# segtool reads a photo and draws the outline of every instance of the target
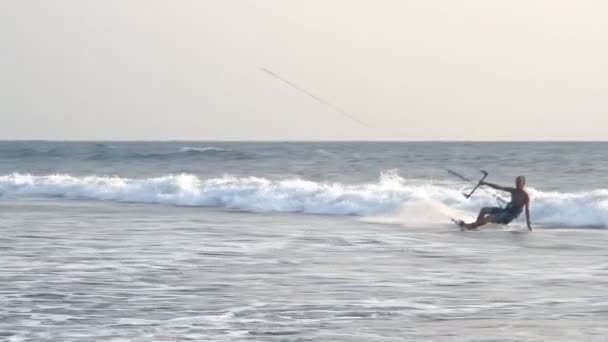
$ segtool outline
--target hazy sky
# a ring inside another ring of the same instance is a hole
[[[608,2],[579,0],[419,0],[239,0],[156,1],[150,0],[0,0],[0,139],[38,139],[319,140],[369,139],[412,140],[581,140],[608,139]],[[364,126],[259,70],[265,68],[340,107],[370,126]]]

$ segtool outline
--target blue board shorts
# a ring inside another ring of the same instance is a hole
[[[508,208],[493,207],[489,214],[493,216],[491,220],[492,223],[505,224],[507,224],[519,216],[519,213],[515,212],[514,212]]]

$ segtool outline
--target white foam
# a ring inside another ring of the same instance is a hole
[[[181,174],[139,179],[105,176],[92,176],[78,177],[65,174],[44,175],[14,174],[0,176],[0,192],[5,197],[40,196],[156,204],[184,206],[220,207],[257,212],[296,212],[314,214],[372,216],[379,222],[446,222],[446,217],[473,218],[482,206],[496,206],[496,201],[488,194],[480,192],[467,201],[463,196],[461,190],[457,185],[448,183],[435,184],[429,181],[406,180],[393,171],[382,174],[376,182],[350,184],[317,182],[296,178],[274,180],[258,177],[235,177],[231,176],[203,179],[191,174]],[[569,193],[545,192],[530,189],[532,200],[532,219],[534,224],[567,227],[608,227],[608,190],[600,189],[588,192]]]
[[[317,152],[319,154],[327,156],[332,156],[335,154],[324,149],[316,149],[315,152]]]
[[[229,152],[232,150],[210,146],[212,147],[195,147],[185,146],[180,149],[181,152],[198,152],[202,153],[209,152]]]

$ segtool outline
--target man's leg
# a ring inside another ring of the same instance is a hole
[[[466,223],[462,222],[461,226],[462,228],[471,229],[476,229],[480,226],[484,225],[492,221],[493,217],[492,215],[488,215],[486,216],[481,218],[474,222],[470,223]]]
[[[493,207],[485,207],[481,209],[476,220],[477,221],[479,221],[487,215],[491,214],[494,209]]]
[[[480,226],[484,225],[492,221],[493,216],[491,214],[495,208],[491,207],[485,207],[480,210],[480,211],[476,221],[471,223],[466,223],[462,221],[461,222],[460,227],[468,229],[475,229]]]

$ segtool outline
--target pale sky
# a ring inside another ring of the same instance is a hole
[[[147,0],[0,0],[0,139],[103,140],[511,140],[608,140],[608,2],[603,0],[457,0],[191,0],[161,1]],[[264,67],[341,108],[370,126],[362,126],[344,115],[261,71]]]

